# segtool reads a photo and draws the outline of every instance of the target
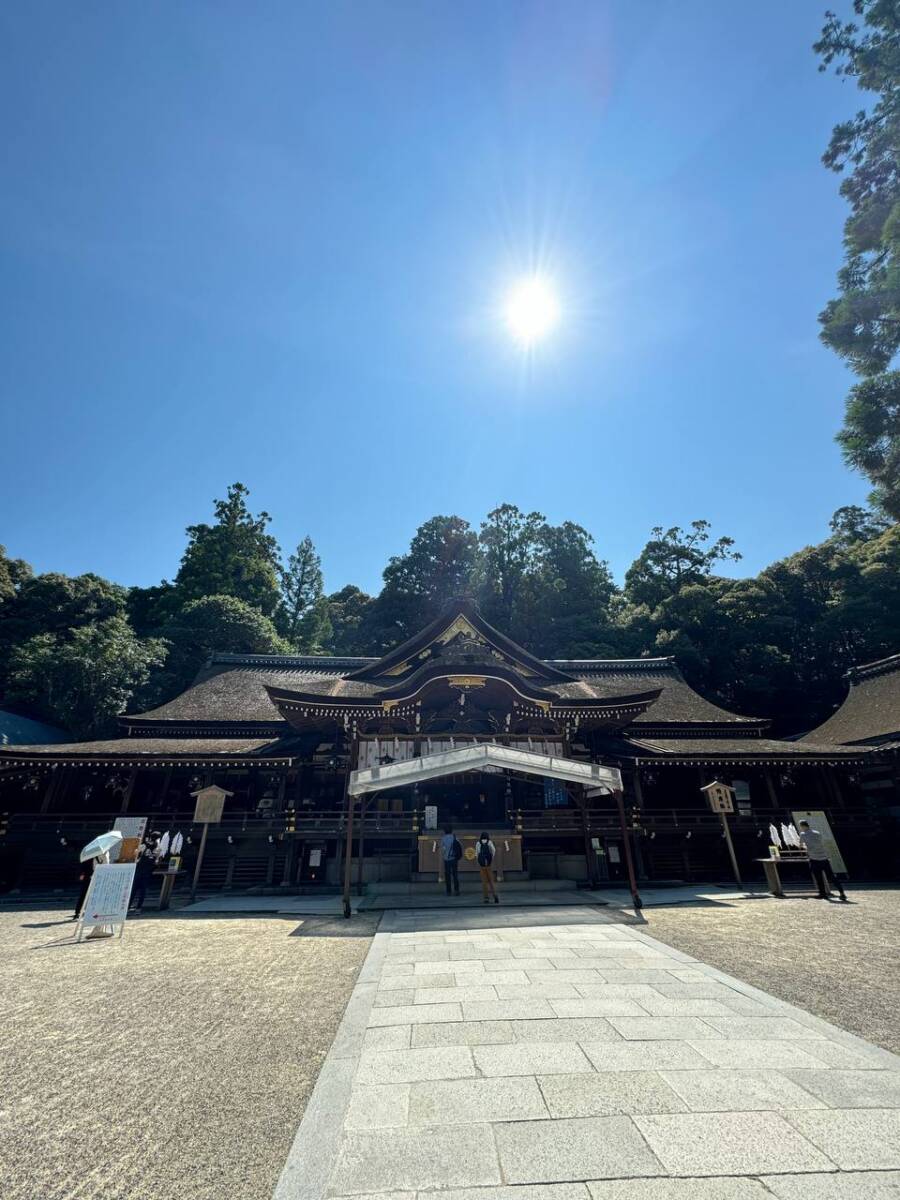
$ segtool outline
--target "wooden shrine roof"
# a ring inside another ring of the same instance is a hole
[[[804,736],[803,742],[831,742],[843,744],[897,742],[900,738],[900,654],[851,669],[847,675],[850,686],[848,694],[841,707],[821,725]]]
[[[265,763],[276,765],[291,761],[295,754],[292,738],[190,738],[168,737],[123,737],[114,739],[58,744],[20,745],[0,747],[0,767],[28,761],[37,761],[87,765],[96,762],[106,765],[153,760],[157,763],[184,762],[200,765],[206,762]]]

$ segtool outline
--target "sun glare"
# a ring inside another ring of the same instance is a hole
[[[531,345],[550,333],[559,322],[560,314],[560,305],[552,283],[538,275],[518,281],[509,292],[504,307],[504,315],[507,328],[514,338],[524,345]]]

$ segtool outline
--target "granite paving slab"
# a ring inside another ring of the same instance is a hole
[[[361,1056],[356,1079],[358,1083],[408,1083],[413,1081],[451,1079],[476,1075],[471,1052],[466,1046],[416,1048],[405,1050],[364,1050]]]
[[[772,1200],[772,1192],[759,1180],[748,1178],[720,1178],[684,1178],[617,1180],[591,1182],[587,1185],[593,1200]]]
[[[900,1172],[842,1172],[838,1174],[785,1175],[763,1177],[762,1181],[776,1200],[898,1200],[900,1196]]]
[[[777,1070],[718,1070],[664,1071],[662,1077],[684,1100],[688,1109],[697,1112],[712,1112],[716,1111],[739,1112],[827,1107],[824,1101],[792,1080],[798,1073],[790,1078]]]
[[[408,1120],[410,1125],[436,1126],[449,1125],[470,1125],[476,1123],[544,1119],[550,1115],[540,1087],[534,1078],[481,1078],[419,1083],[412,1086],[409,1097]]]
[[[412,1030],[412,1043],[414,1047],[491,1044],[511,1042],[515,1040],[513,1023],[508,1021],[468,1021],[439,1024],[416,1025]]]
[[[822,1100],[823,1104],[834,1108],[900,1108],[900,1072],[861,1070],[824,1069],[791,1071],[786,1073],[788,1078],[808,1092]]]
[[[422,1146],[422,1132],[418,1129],[394,1129],[345,1134],[339,1149],[329,1187],[329,1194],[346,1195],[398,1189],[427,1189],[495,1184],[501,1182],[500,1168],[494,1151],[490,1125],[430,1129],[427,1148]]]
[[[741,1174],[759,1174],[778,1171],[789,1165],[793,1172],[829,1170],[835,1163],[777,1112],[724,1112],[635,1116],[634,1121],[668,1174],[695,1176]]]
[[[835,1164],[843,1170],[900,1169],[900,1112],[896,1109],[842,1109],[823,1111],[794,1111],[786,1114],[791,1123],[813,1144],[821,1148]]]
[[[593,1072],[592,1064],[577,1044],[570,1042],[518,1042],[505,1045],[481,1045],[473,1047],[472,1052],[476,1067],[484,1076],[533,1076],[538,1074]]]
[[[275,1200],[323,1200],[364,1196],[368,1200],[768,1200],[900,1200],[900,1059],[647,936],[638,924],[617,924],[585,907],[579,919],[524,921],[508,909],[469,927],[473,914],[388,913],[374,941],[277,1190]],[[322,1160],[329,1169],[305,1175],[304,1166]]]
[[[686,1104],[664,1077],[653,1071],[595,1072],[586,1077],[581,1074],[538,1075],[538,1082],[551,1116],[555,1118],[679,1112],[686,1110]]]
[[[571,1181],[608,1177],[649,1176],[663,1174],[664,1170],[630,1117],[614,1116],[500,1124],[494,1127],[503,1175],[508,1182],[519,1183]]]

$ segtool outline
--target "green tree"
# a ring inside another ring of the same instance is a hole
[[[528,598],[522,631],[523,641],[532,651],[546,657],[586,657],[607,656],[616,654],[617,635],[610,616],[617,591],[607,564],[598,560],[593,549],[593,538],[582,526],[568,521],[559,526],[543,525],[539,531],[537,548],[524,592]]]
[[[875,484],[871,500],[895,518],[900,517],[900,373],[889,369],[900,346],[900,17],[895,0],[854,0],[854,12],[863,19],[863,28],[828,12],[820,40],[814,46],[823,71],[833,66],[838,76],[855,79],[859,89],[871,97],[870,105],[835,127],[822,162],[833,171],[845,174],[839,190],[851,208],[844,227],[845,260],[838,276],[839,296],[828,303],[820,316],[822,340],[841,356],[863,380],[850,390],[843,429],[838,436],[846,461]]]
[[[11,559],[7,555],[5,546],[0,545],[0,606],[16,597],[19,589],[26,580],[32,577],[33,573],[31,566],[22,559]]]
[[[10,652],[13,647],[22,645],[35,636],[46,633],[68,638],[73,630],[126,614],[127,589],[93,574],[70,577],[56,572],[34,576],[18,569],[18,582],[13,596],[0,603],[0,690],[3,685]]]
[[[124,616],[114,616],[70,631],[68,636],[50,632],[37,634],[12,650],[9,675],[9,695],[48,720],[70,730],[77,738],[87,738],[114,731],[116,716],[122,713],[135,693],[146,684],[153,669],[163,664],[167,649],[160,639],[137,639]]]
[[[244,601],[230,596],[209,596],[189,603],[164,626],[162,635],[170,649],[165,673],[156,677],[153,688],[146,691],[141,697],[143,706],[148,707],[174,695],[190,684],[196,674],[213,653],[252,654],[290,654],[294,647],[277,633],[272,620]]]
[[[328,616],[331,633],[327,643],[327,648],[330,653],[340,656],[369,655],[371,648],[366,643],[366,622],[368,612],[374,599],[354,585],[347,585],[342,589],[327,596]]]
[[[306,536],[298,545],[294,553],[290,556],[287,568],[281,571],[282,598],[276,616],[276,625],[279,631],[298,651],[306,653],[318,652],[330,636],[329,613],[324,597],[321,562],[310,537]]]
[[[836,510],[829,523],[833,536],[846,546],[857,542],[870,540],[879,536],[890,527],[890,522],[885,518],[858,505],[847,505]]]
[[[472,591],[480,565],[478,539],[466,521],[456,516],[435,516],[418,528],[405,555],[391,557],[383,575],[384,587],[367,614],[367,631],[374,649],[387,650],[413,634],[436,617],[445,603],[453,597]]]
[[[480,528],[479,541],[483,558],[483,580],[481,590],[481,606],[487,618],[511,637],[526,635],[531,625],[527,611],[529,603],[529,583],[537,567],[537,562],[544,544],[545,517],[539,512],[524,513],[512,504],[504,503],[488,513]]]
[[[151,585],[145,588],[133,587],[128,591],[127,608],[129,618],[133,627],[140,637],[155,633],[171,619],[180,608],[179,594],[174,584],[164,580],[158,585]]]
[[[248,489],[239,482],[228,487],[226,500],[215,500],[215,523],[187,526],[189,540],[175,582],[178,601],[183,604],[209,596],[230,596],[243,601],[267,615],[275,613],[280,600],[279,576],[280,566],[278,545],[267,529],[271,519],[268,513],[251,514],[247,506]]]
[[[694,520],[688,532],[679,527],[654,527],[651,531],[652,537],[639,556],[627,571],[625,579],[625,593],[630,602],[654,607],[676,594],[685,586],[703,583],[710,575],[714,564],[727,560],[738,561],[742,556],[733,550],[734,539],[722,536],[710,544],[710,523],[704,520]]]

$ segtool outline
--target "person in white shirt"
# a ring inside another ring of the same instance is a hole
[[[843,903],[848,901],[841,883],[834,876],[828,857],[823,836],[818,830],[812,829],[807,821],[801,820],[799,824],[799,838],[808,855],[811,871],[819,890],[819,898],[831,900],[832,896],[831,886],[835,886]]]
[[[493,870],[492,865],[496,852],[494,844],[490,838],[489,832],[482,832],[476,845],[476,857],[480,873],[483,895],[483,903],[488,904],[492,895],[495,904],[499,903],[493,876]]]

